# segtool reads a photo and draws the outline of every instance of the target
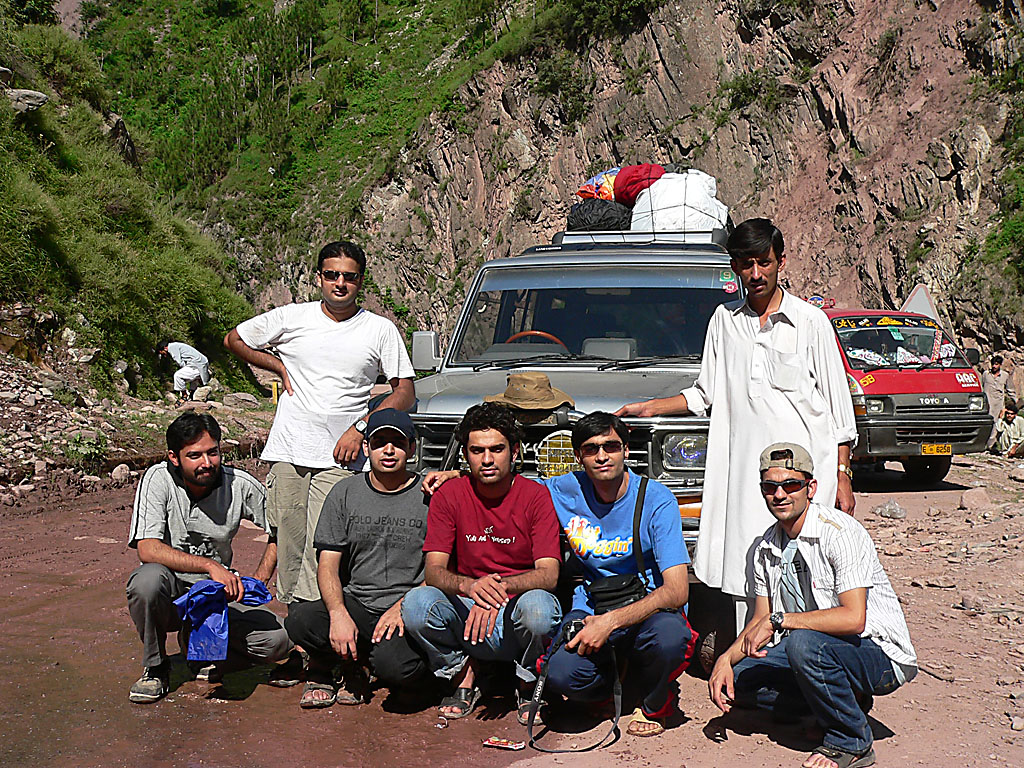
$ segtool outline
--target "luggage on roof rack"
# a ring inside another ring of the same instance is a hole
[[[555,245],[607,244],[625,244],[636,245],[666,243],[679,244],[714,244],[724,248],[732,227],[731,219],[725,228],[718,228],[711,230],[671,231],[636,231],[632,230],[616,231],[588,232],[570,231],[557,233],[551,242]]]

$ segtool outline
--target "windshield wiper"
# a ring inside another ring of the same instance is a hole
[[[491,368],[522,363],[527,364],[544,363],[570,361],[609,361],[608,357],[567,353],[553,354],[500,359],[481,362],[473,365],[473,372]]]
[[[667,355],[659,355],[628,360],[620,360],[612,361],[601,366],[597,370],[626,369],[651,366],[664,362],[681,361],[699,361],[703,358],[701,354],[689,353],[691,354]]]

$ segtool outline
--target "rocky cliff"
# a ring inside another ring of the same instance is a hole
[[[964,263],[984,239],[994,207],[992,181],[1000,166],[999,140],[1007,117],[1007,104],[984,87],[984,75],[1020,55],[1012,26],[1021,20],[1016,0],[982,6],[971,0],[914,3],[900,0],[804,0],[775,4],[757,0],[666,3],[643,27],[623,41],[591,46],[581,58],[565,59],[555,88],[539,94],[536,58],[500,62],[480,73],[457,96],[456,108],[430,117],[402,156],[396,172],[365,195],[362,222],[378,282],[391,288],[394,303],[410,307],[412,326],[449,332],[472,270],[481,260],[511,255],[562,230],[577,186],[593,172],[620,163],[652,161],[689,163],[719,178],[719,197],[732,208],[735,221],[761,214],[775,219],[787,236],[787,280],[796,293],[833,296],[839,305],[897,307],[916,282],[925,282],[958,332],[986,348],[1024,343],[1020,316],[993,317],[979,280],[965,286]],[[322,221],[331,221],[331,205],[321,197]],[[292,273],[291,290],[305,278],[301,268]]]

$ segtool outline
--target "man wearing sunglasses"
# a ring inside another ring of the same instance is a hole
[[[368,419],[365,449],[369,457],[370,472],[343,479],[327,495],[315,534],[314,547],[317,553],[320,600],[294,603],[285,624],[291,639],[310,653],[310,664],[300,706],[304,708],[324,708],[336,703],[353,705],[366,702],[368,695],[367,667],[397,697],[413,694],[412,685],[429,692],[429,669],[421,651],[410,641],[401,618],[401,604],[407,592],[424,582],[422,547],[426,530],[427,501],[419,486],[419,478],[406,468],[415,448],[415,429],[409,414],[391,408],[375,411]],[[331,671],[341,661],[343,685],[340,690]]]
[[[825,732],[824,741],[803,764],[806,768],[857,768],[875,763],[872,732],[865,716],[874,695],[888,694],[917,674],[917,659],[899,601],[879,561],[874,545],[864,526],[851,517],[812,500],[817,490],[813,461],[805,448],[792,443],[775,443],[760,454],[760,490],[770,513],[776,520],[757,545],[754,555],[756,602],[752,618],[734,644],[718,659],[708,683],[711,700],[727,714],[733,705],[762,707],[784,717],[809,711]]]
[[[413,371],[402,336],[392,321],[359,307],[358,300],[367,260],[359,245],[340,240],[324,246],[319,254],[316,274],[321,295],[318,301],[284,305],[244,322],[225,336],[225,346],[245,362],[279,375],[284,387],[262,458],[272,464],[267,479],[267,515],[278,531],[279,557],[277,595],[282,604],[318,600],[317,565],[312,544],[320,511],[327,493],[341,479],[364,468],[366,460],[361,451],[372,387],[380,374],[388,380],[393,392],[376,407],[408,410],[414,402]]]
[[[583,566],[583,584],[576,588],[566,622],[578,619],[585,622],[582,630],[552,656],[549,666],[549,686],[573,701],[597,703],[611,696],[613,676],[618,674],[607,646],[614,647],[619,660],[628,660],[631,677],[642,699],[625,731],[634,736],[656,736],[665,730],[661,722],[674,710],[670,684],[686,668],[693,651],[694,636],[682,610],[688,599],[687,552],[681,531],[678,504],[671,490],[656,481],[649,481],[644,489],[639,522],[640,542],[634,540],[634,521],[642,479],[627,469],[628,429],[618,416],[595,411],[574,424],[571,438],[576,457],[583,470],[546,480],[558,516],[573,551]],[[590,589],[599,580],[628,574],[640,575],[646,595],[640,599],[605,612],[597,605]],[[644,564],[644,573],[639,573],[637,546]]]
[[[620,408],[616,415],[647,417],[676,413],[711,414],[698,543],[694,558],[694,572],[701,582],[734,597],[737,634],[744,626],[754,601],[750,549],[770,521],[749,479],[757,469],[757,446],[766,444],[781,432],[805,441],[819,468],[819,497],[851,514],[856,506],[851,483],[850,454],[858,436],[849,385],[831,324],[823,312],[783,289],[778,279],[786,264],[783,235],[769,219],[746,220],[730,234],[727,245],[732,267],[744,286],[746,299],[719,305],[708,326],[699,377],[678,395],[630,404]]]

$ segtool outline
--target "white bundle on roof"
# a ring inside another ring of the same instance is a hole
[[[682,173],[667,173],[638,195],[632,214],[631,231],[706,231],[725,227],[729,209],[717,199],[717,183],[714,177],[694,168]]]

